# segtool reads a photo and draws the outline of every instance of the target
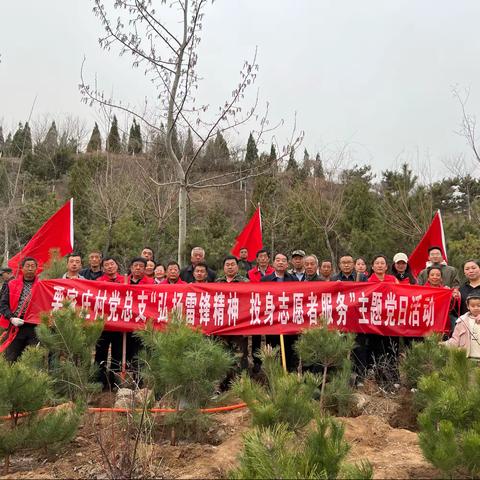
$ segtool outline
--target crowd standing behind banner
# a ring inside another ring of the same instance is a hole
[[[155,263],[154,253],[151,248],[145,246],[139,257],[133,258],[125,275],[119,274],[119,265],[113,257],[102,258],[101,251],[91,251],[88,257],[88,267],[82,269],[82,260],[80,254],[72,253],[67,256],[66,271],[62,278],[74,280],[82,279],[122,284],[139,285],[198,283],[213,282],[230,283],[243,282],[366,282],[419,285],[452,290],[450,339],[445,344],[465,348],[468,356],[480,360],[480,263],[476,260],[468,260],[464,265],[465,282],[461,287],[457,270],[445,263],[440,246],[432,246],[429,250],[429,258],[425,269],[420,272],[417,279],[411,274],[407,254],[396,253],[390,266],[386,256],[378,255],[373,258],[370,273],[363,258],[354,259],[350,254],[342,255],[338,261],[338,272],[334,274],[332,263],[327,260],[319,262],[316,256],[299,249],[293,251],[289,259],[285,253],[275,253],[272,263],[267,249],[257,251],[255,266],[248,262],[248,252],[246,248],[240,249],[240,259],[230,255],[224,258],[222,275],[209,268],[205,260],[205,250],[201,247],[192,248],[189,265],[182,269],[177,262],[171,261],[166,265]],[[1,269],[3,283],[0,293],[0,313],[3,317],[7,341],[12,340],[5,351],[6,358],[13,362],[28,345],[37,343],[33,324],[25,323],[22,317],[28,305],[32,287],[37,280],[37,260],[27,257],[22,260],[20,273],[15,279],[10,268]],[[361,381],[366,372],[382,355],[396,360],[399,349],[399,338],[369,334],[357,333],[353,358],[358,380]],[[114,375],[120,371],[122,357],[122,333],[104,330],[98,342],[95,354],[95,362],[99,365],[103,386],[114,385]],[[135,368],[135,359],[140,347],[139,340],[131,333],[127,333],[126,357],[129,368]],[[241,368],[248,368],[248,337],[229,337],[229,346],[235,345],[241,352]],[[292,347],[297,335],[286,335],[285,342],[288,369],[295,369],[297,362]],[[261,335],[253,335],[252,340],[252,352],[260,347]],[[273,345],[278,344],[278,336],[267,336],[266,341]],[[260,368],[259,360],[254,356],[254,372]],[[106,369],[109,349],[111,354],[111,367]]]

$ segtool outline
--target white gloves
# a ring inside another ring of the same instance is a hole
[[[19,327],[23,325],[24,325],[24,320],[22,318],[12,317],[10,320],[11,324],[15,326],[15,327]]]

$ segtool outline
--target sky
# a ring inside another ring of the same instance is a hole
[[[405,161],[434,180],[450,174],[449,162],[463,155],[468,169],[474,169],[473,158],[464,139],[457,134],[462,114],[451,89],[469,90],[468,111],[480,115],[480,38],[478,31],[480,4],[478,0],[316,0],[217,0],[206,8],[197,69],[203,79],[199,91],[200,103],[221,104],[238,82],[241,66],[258,49],[259,72],[254,92],[258,90],[260,110],[269,102],[271,124],[284,119],[284,125],[274,132],[279,145],[288,143],[295,120],[298,129],[305,132],[302,146],[312,155],[319,151],[328,160],[345,147],[348,151],[347,164],[371,164],[376,172],[397,167]],[[78,87],[82,61],[85,57],[85,75],[107,92],[138,105],[153,92],[140,70],[131,70],[129,61],[114,50],[107,52],[98,47],[98,37],[102,35],[102,27],[93,13],[91,0],[0,0],[0,123],[6,133],[31,115],[33,123],[54,119],[59,123],[68,116],[79,116],[90,132],[94,122],[103,120],[100,111],[82,103]],[[245,145],[251,124],[237,134],[229,133],[232,144]]]

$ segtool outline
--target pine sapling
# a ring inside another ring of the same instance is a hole
[[[317,407],[314,396],[320,382],[320,378],[309,372],[301,376],[283,371],[279,355],[279,349],[266,346],[260,350],[259,357],[262,362],[262,370],[266,378],[266,384],[261,384],[251,379],[245,371],[233,384],[233,390],[247,405],[252,415],[252,421],[254,426],[270,427],[283,422],[289,430],[295,431],[304,427],[314,418]]]
[[[337,330],[328,328],[327,323],[322,320],[320,327],[303,330],[294,346],[297,353],[303,364],[307,366],[321,367],[323,371],[321,384],[320,401],[320,407],[322,408],[324,404],[325,388],[327,381],[327,375],[330,368],[342,365],[344,359],[349,358],[351,352],[354,346],[354,335],[349,333],[342,333]]]
[[[0,356],[0,416],[10,415],[10,420],[0,422],[0,454],[5,460],[4,472],[8,474],[10,455],[27,448],[41,448],[54,445],[61,445],[71,440],[76,433],[80,417],[81,411],[70,407],[57,411],[49,411],[40,413],[40,409],[48,403],[52,396],[52,380],[46,372],[41,370],[45,355],[45,351],[29,347],[23,353],[16,362],[12,363],[7,362],[4,357]]]
[[[100,320],[91,321],[87,319],[87,313],[74,308],[66,301],[64,308],[42,316],[42,323],[37,327],[36,332],[41,344],[49,351],[49,371],[54,380],[54,389],[57,394],[64,398],[74,401],[80,400],[86,403],[94,392],[99,391],[100,385],[95,382],[96,376],[96,369],[92,359],[92,353],[105,324]]]
[[[176,418],[181,424],[183,414],[179,410],[189,410],[196,411],[200,408],[206,406],[220,381],[224,378],[234,362],[232,355],[228,352],[220,342],[213,338],[205,336],[199,329],[195,329],[188,326],[183,318],[175,313],[169,320],[164,330],[155,330],[151,324],[145,330],[136,332],[146,349],[140,355],[140,374],[146,385],[153,389],[156,397],[170,397],[177,412],[170,422]],[[176,442],[175,434],[176,430],[173,425],[172,432],[172,445]]]

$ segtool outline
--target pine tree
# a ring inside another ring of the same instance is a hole
[[[342,333],[335,329],[329,329],[325,321],[322,321],[321,327],[307,329],[303,330],[294,347],[304,365],[322,367],[323,370],[322,377],[320,397],[320,406],[324,405],[325,388],[327,380],[328,370],[333,367],[338,367],[348,358],[354,346],[354,335],[349,333]]]
[[[5,141],[4,150],[4,156],[12,156],[12,144],[13,142],[12,135],[13,134],[9,133]]]
[[[142,153],[143,149],[143,141],[141,132],[141,128],[139,123],[137,123],[135,133],[136,142],[137,152],[135,153],[139,154]]]
[[[25,155],[32,152],[33,145],[31,131],[29,124],[26,122],[23,132],[23,147],[22,154]]]
[[[56,126],[55,121],[53,121],[47,133],[42,146],[46,154],[50,154],[54,153],[58,147],[58,132]]]
[[[254,166],[258,161],[258,151],[255,140],[254,139],[252,133],[250,133],[248,138],[246,152],[244,161],[248,168],[250,168]]]
[[[4,153],[5,149],[5,141],[3,133],[3,129],[0,125],[0,155],[1,157]]]
[[[315,158],[314,165],[314,177],[316,178],[323,179],[325,178],[324,174],[323,163],[322,161],[319,153],[317,153]]]
[[[24,148],[24,128],[22,123],[19,123],[18,127],[16,131],[13,136],[10,152],[10,155],[14,157],[19,157],[22,155]]]
[[[85,150],[89,153],[98,152],[102,150],[102,141],[100,132],[97,124],[96,121],[89,141],[87,146],[87,150]]]
[[[447,364],[440,370],[420,379],[418,392],[423,398],[424,408],[418,418],[420,428],[419,439],[421,448],[426,458],[446,475],[451,478],[461,475],[473,478],[478,478],[480,474],[480,421],[480,368],[466,357],[464,349],[449,349]]]
[[[42,322],[37,328],[37,335],[41,344],[50,352],[50,372],[54,380],[54,388],[57,394],[74,401],[79,400],[86,403],[92,394],[99,390],[100,385],[94,381],[96,377],[96,369],[92,360],[92,353],[103,329],[103,320],[98,319],[94,321],[88,320],[85,312],[80,312],[67,302],[63,308],[42,317]]]
[[[251,379],[246,372],[242,372],[242,376],[236,380],[233,386],[233,390],[247,405],[252,415],[252,422],[254,426],[265,427],[272,427],[281,423],[285,424],[288,429],[295,431],[304,427],[313,419],[318,408],[313,398],[321,381],[319,377],[308,372],[302,376],[284,371],[280,362],[278,349],[267,346],[262,349],[258,355],[262,362],[262,371],[266,378],[266,385],[259,384]]]
[[[130,129],[128,144],[128,150],[127,148],[128,153],[134,155],[138,154],[142,152],[142,139],[140,130],[140,126],[133,118],[133,123]]]
[[[107,137],[106,146],[106,151],[113,153],[121,153],[121,141],[119,132],[118,128],[118,124],[117,117],[114,115],[109,133]]]
[[[168,422],[172,427],[172,445],[176,440],[175,430],[187,421],[191,422],[192,415],[196,417],[195,410],[206,405],[216,387],[225,376],[233,364],[233,358],[216,339],[203,335],[200,330],[190,328],[183,318],[175,314],[171,317],[164,330],[160,331],[150,325],[144,330],[135,333],[141,340],[145,347],[145,351],[140,356],[141,374],[146,384],[154,390],[156,396],[168,395],[178,413],[170,415]],[[181,402],[185,404],[186,412],[179,412]]]
[[[48,374],[43,370],[46,354],[44,350],[32,347],[28,347],[23,353],[19,359],[13,363],[7,362],[4,357],[0,355],[0,369],[2,373],[0,377],[0,415],[10,415],[11,422],[0,422],[0,456],[5,458],[5,468],[4,473],[8,474],[10,455],[24,449],[36,449],[48,447],[57,447],[72,440],[76,433],[80,421],[82,409],[70,406],[37,416],[39,409],[47,405],[52,396],[52,382]]]
[[[217,169],[222,170],[227,166],[230,160],[230,153],[226,142],[223,136],[220,131],[217,131],[214,144],[215,152],[215,165]]]
[[[194,155],[194,147],[191,129],[188,129],[187,136],[184,147],[183,157],[188,161],[192,159]]]
[[[291,148],[289,153],[289,157],[286,169],[287,172],[290,172],[295,175],[299,172],[299,168],[298,164],[295,158],[295,152],[293,148]]]
[[[272,144],[268,160],[269,161],[269,165],[271,165],[272,171],[274,175],[278,172],[278,165],[277,154],[276,149],[274,144]]]
[[[239,466],[228,474],[228,478],[245,479],[283,478],[296,479],[334,479],[338,478],[363,479],[370,479],[373,475],[372,466],[367,462],[362,462],[357,465],[348,464],[345,460],[350,448],[344,437],[345,426],[329,417],[324,417],[316,419],[315,426],[304,436],[300,437],[288,429],[284,423],[264,428],[256,428],[246,433],[244,437],[244,448],[239,459]]]

